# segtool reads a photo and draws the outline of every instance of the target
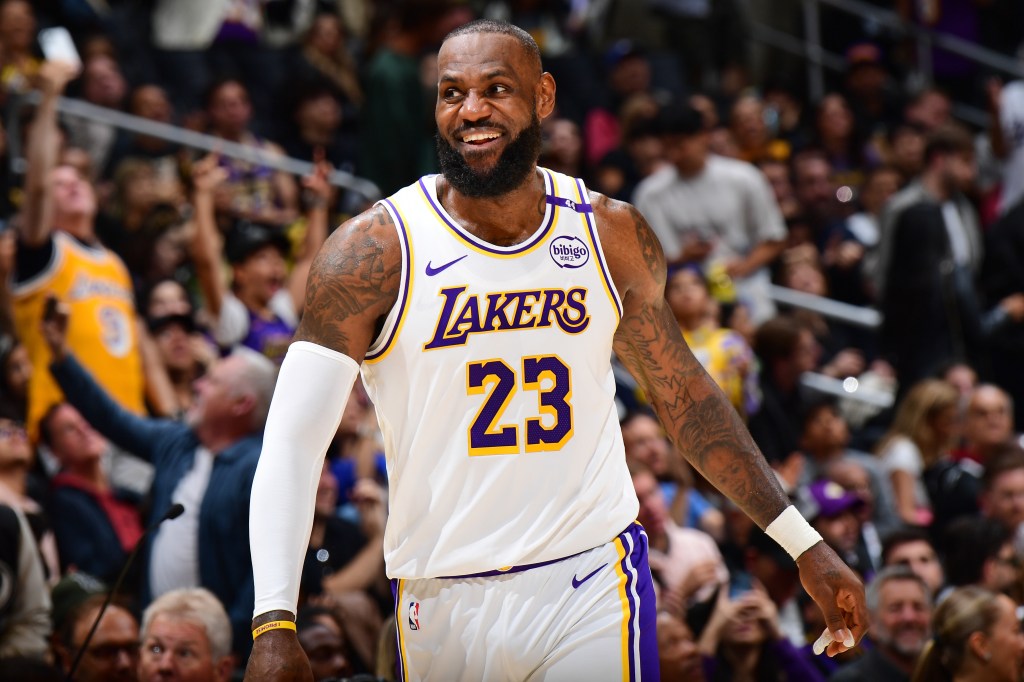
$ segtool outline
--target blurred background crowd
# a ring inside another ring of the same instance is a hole
[[[871,629],[863,647],[833,659],[812,655],[809,645],[825,628],[788,555],[684,463],[625,370],[616,374],[623,435],[658,590],[661,673],[664,680],[911,680],[1020,680],[1024,663],[1024,447],[1016,425],[1024,423],[1024,79],[1024,6],[1015,0],[812,2],[775,0],[0,0],[0,679],[62,679],[77,659],[76,680],[226,680],[240,677],[251,643],[253,588],[248,543],[249,493],[277,368],[302,313],[306,274],[316,250],[340,221],[436,168],[433,119],[437,46],[448,31],[477,17],[508,19],[533,34],[558,85],[558,112],[544,122],[543,166],[583,178],[590,188],[637,205],[660,239],[670,264],[665,295],[693,352],[731,400],[794,502],[824,538],[867,582]],[[395,678],[393,604],[381,557],[388,481],[373,407],[357,384],[324,465],[303,577],[297,630],[318,678]],[[69,114],[72,100],[219,139],[213,151],[117,126],[118,118]],[[81,58],[79,67],[46,56],[42,30],[67,28]],[[778,37],[831,54],[827,72],[812,68]],[[98,622],[102,601],[127,565],[120,591]],[[280,162],[287,157],[308,163],[298,175]],[[186,511],[156,527],[174,502]]]

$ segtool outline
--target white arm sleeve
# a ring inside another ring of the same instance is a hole
[[[252,486],[249,527],[255,591],[254,617],[275,609],[295,612],[299,593],[301,570],[311,531],[315,498],[325,452],[336,432],[347,400],[359,370],[358,364],[348,356],[310,342],[298,341],[290,346],[281,368],[267,420],[262,450]]]

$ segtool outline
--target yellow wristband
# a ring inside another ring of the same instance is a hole
[[[253,630],[252,635],[254,640],[260,635],[272,630],[279,629],[286,629],[296,631],[296,625],[294,621],[280,620],[268,622],[259,626]]]

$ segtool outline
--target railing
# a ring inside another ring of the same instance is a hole
[[[61,97],[57,105],[58,111],[64,115],[103,123],[141,135],[162,139],[182,146],[206,151],[300,176],[310,173],[313,168],[312,162],[271,153],[259,148],[232,142],[223,139],[91,104],[85,101]],[[39,101],[38,94],[32,93],[12,107],[8,122],[8,138],[11,142],[12,170],[19,174],[23,172],[25,160],[21,156],[17,144],[21,137],[18,122],[21,106]],[[381,197],[380,190],[370,181],[340,170],[334,170],[328,179],[332,185],[355,192],[371,202]]]
[[[920,77],[927,83],[933,83],[931,48],[936,47],[1015,78],[1024,78],[1024,65],[1018,60],[954,36],[925,28],[904,20],[898,13],[858,0],[802,0],[804,37],[794,36],[756,21],[750,22],[753,40],[775,48],[807,59],[808,92],[813,100],[820,100],[825,92],[824,69],[842,73],[847,67],[845,57],[826,51],[821,45],[820,22],[820,6],[825,5],[864,18],[869,18],[878,25],[897,30],[900,34],[913,38],[917,44],[917,69]],[[988,125],[989,119],[988,113],[976,107],[961,103],[953,103],[953,112],[956,117],[975,125],[983,127]]]
[[[818,313],[827,317],[869,329],[876,329],[881,325],[882,319],[881,314],[872,308],[860,307],[835,300],[776,285],[770,285],[769,295],[775,302],[804,309]]]

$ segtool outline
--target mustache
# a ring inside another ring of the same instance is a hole
[[[467,123],[469,122],[463,124],[451,133],[454,136],[459,136],[481,129],[496,130],[504,134],[508,134],[508,129],[503,125],[487,122]]]

